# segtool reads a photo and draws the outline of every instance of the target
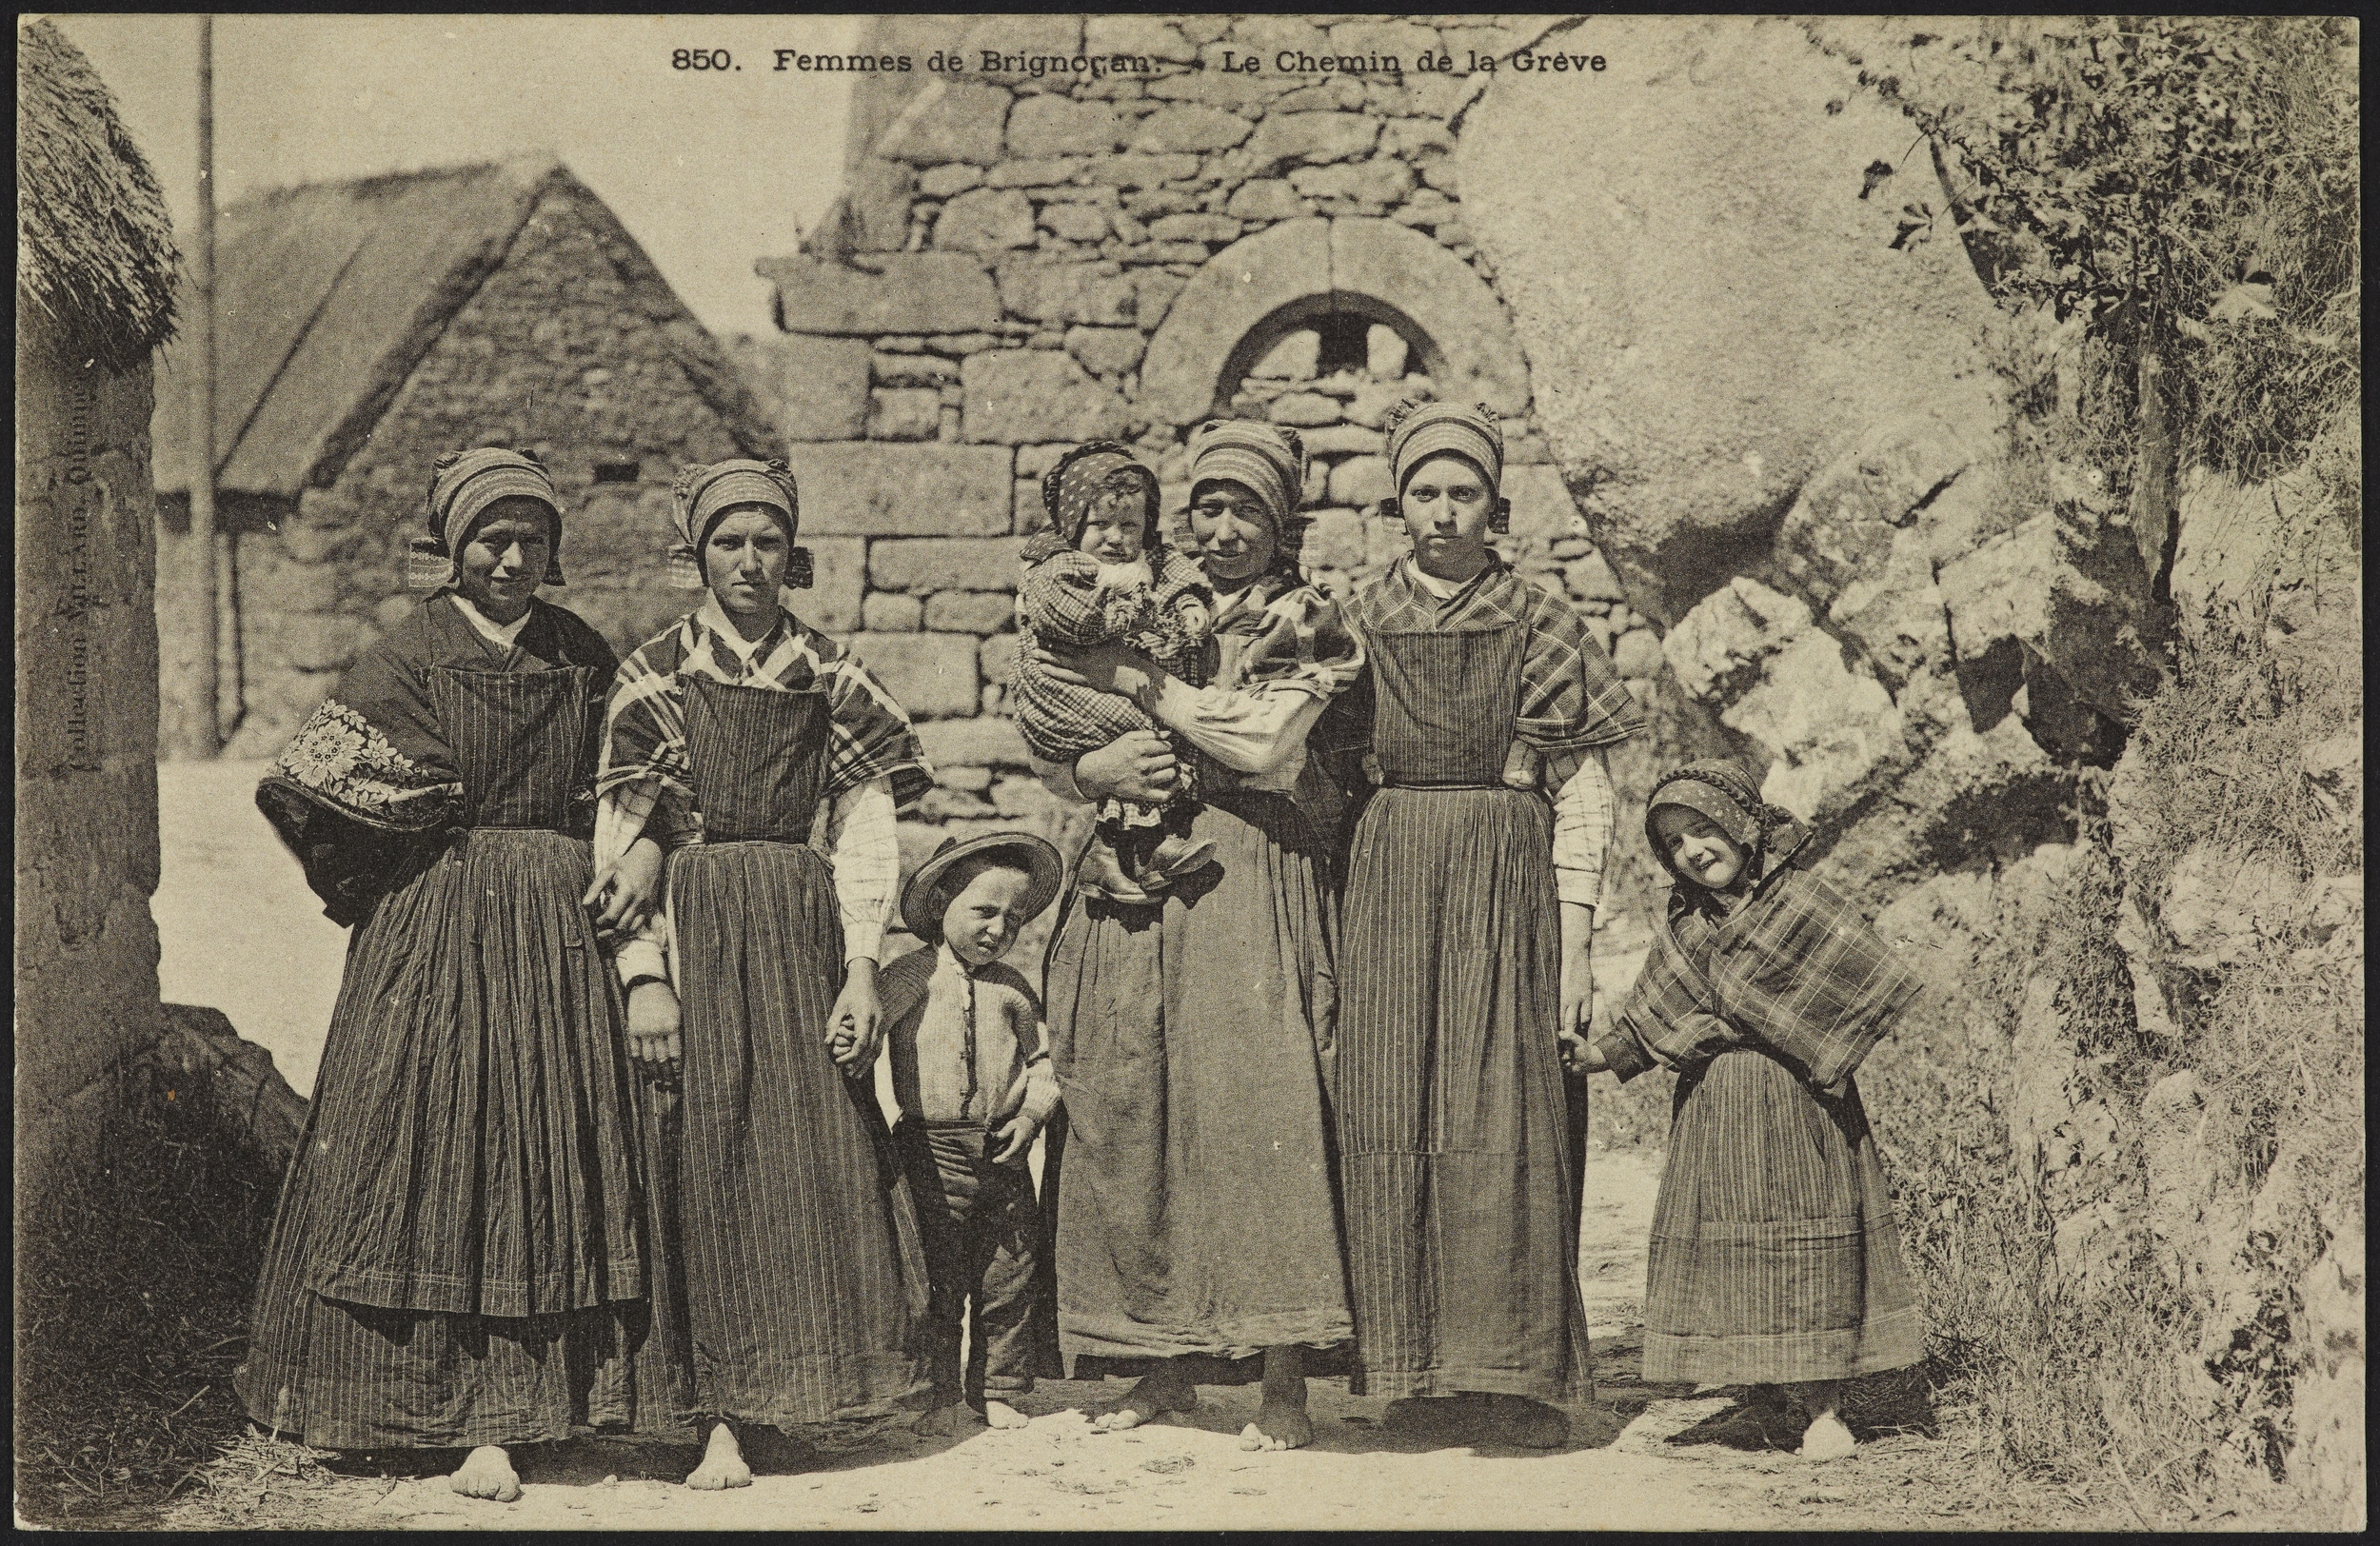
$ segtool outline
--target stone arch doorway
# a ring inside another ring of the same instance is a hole
[[[1474,398],[1509,416],[1525,412],[1531,400],[1526,364],[1498,299],[1475,270],[1427,235],[1387,220],[1355,217],[1287,221],[1235,243],[1209,260],[1177,297],[1152,339],[1142,367],[1140,406],[1151,423],[1181,427],[1225,407],[1234,383],[1283,334],[1316,318],[1359,317],[1394,329],[1414,347],[1441,398]]]

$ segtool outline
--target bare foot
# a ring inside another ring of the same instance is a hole
[[[1243,1451],[1275,1452],[1303,1447],[1313,1440],[1314,1429],[1306,1409],[1306,1392],[1300,1349],[1292,1345],[1268,1348],[1259,1410],[1254,1421],[1244,1427],[1239,1442]]]
[[[458,1495],[509,1503],[523,1496],[519,1478],[504,1448],[490,1445],[474,1448],[449,1478],[450,1488]]]
[[[1567,1416],[1551,1405],[1526,1397],[1512,1396],[1494,1397],[1491,1407],[1496,1434],[1502,1441],[1520,1447],[1542,1449],[1559,1448],[1568,1439],[1570,1425]]]
[[[919,1417],[912,1430],[917,1435],[929,1437],[951,1437],[971,1428],[978,1419],[973,1410],[962,1402],[953,1403],[928,1410]]]
[[[1023,1414],[1004,1401],[987,1397],[982,1419],[993,1429],[1021,1429],[1028,1426],[1030,1419]]]
[[[1094,1417],[1092,1426],[1095,1432],[1123,1432],[1140,1426],[1167,1411],[1188,1412],[1197,1405],[1196,1388],[1172,1370],[1161,1370],[1142,1378],[1120,1402]]]
[[[709,1437],[703,1460],[685,1479],[684,1485],[690,1489],[703,1491],[721,1490],[749,1486],[754,1479],[730,1426],[725,1421],[716,1424]]]
[[[1849,1457],[1855,1450],[1855,1441],[1848,1428],[1835,1412],[1830,1411],[1821,1414],[1811,1422],[1805,1431],[1799,1453],[1800,1457],[1811,1461],[1829,1461]]]

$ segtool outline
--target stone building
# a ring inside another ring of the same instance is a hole
[[[92,1102],[109,1065],[159,1034],[158,942],[148,902],[158,878],[153,515],[149,467],[150,353],[172,331],[175,252],[166,201],[89,61],[48,21],[18,27],[18,215],[15,510],[15,1109],[20,1208],[49,1161],[95,1131]]]
[[[1483,401],[1507,418],[1516,517],[1506,554],[1588,612],[1655,723],[1614,759],[1625,804],[1613,911],[1641,910],[1663,882],[1641,841],[1636,799],[1663,763],[1721,750],[1765,770],[1768,797],[1820,823],[1835,868],[1863,888],[1979,863],[2066,835],[2076,770],[2121,746],[2124,696],[2153,681],[2161,630],[2139,563],[2101,517],[2003,476],[2005,401],[1983,345],[1994,309],[1945,210],[1952,201],[1914,128],[1859,80],[1934,36],[1873,19],[1829,29],[1775,18],[943,15],[878,18],[860,42],[842,199],[799,254],[763,260],[783,334],[751,348],[779,408],[816,531],[833,531],[862,621],[859,647],[922,714],[943,785],[928,814],[945,823],[1041,818],[1002,705],[1017,539],[1040,521],[1036,481],[1065,446],[1100,435],[1133,440],[1153,458],[1179,509],[1187,429],[1213,412],[1251,412],[1302,426],[1316,451],[1309,569],[1335,589],[1385,565],[1402,536],[1368,512],[1385,489],[1381,415],[1401,395]]]
[[[404,583],[406,542],[421,533],[430,464],[441,451],[491,443],[535,448],[553,470],[568,509],[561,599],[625,650],[646,639],[684,600],[662,584],[669,484],[679,462],[776,451],[774,437],[725,358],[607,208],[559,163],[534,159],[298,187],[233,204],[221,213],[217,264],[221,695],[228,756],[265,757],[276,751],[360,650],[414,604]],[[156,427],[165,742],[169,754],[192,747],[188,384],[161,371]]]
[[[1252,413],[1299,426],[1310,448],[1308,568],[1333,591],[1385,565],[1404,542],[1371,507],[1388,489],[1382,417],[1403,396],[1484,402],[1506,418],[1515,517],[1508,555],[1578,601],[1640,686],[1661,667],[1658,639],[1589,543],[1574,501],[1534,420],[1530,370],[1490,263],[1468,230],[1454,171],[1457,131],[1488,77],[1415,71],[1420,53],[1502,51],[1517,34],[1495,20],[1313,22],[1292,17],[902,16],[876,20],[856,52],[913,59],[919,70],[863,74],[855,86],[843,194],[800,253],[763,261],[783,336],[748,346],[747,366],[777,407],[804,492],[805,530],[838,548],[839,585],[860,604],[859,649],[920,716],[942,785],[921,814],[944,825],[1052,821],[1001,705],[1013,661],[1012,605],[1020,536],[1042,524],[1038,481],[1067,446],[1101,436],[1136,442],[1160,469],[1169,518],[1186,504],[1182,443],[1192,426],[1217,413]],[[1397,74],[1284,74],[1273,63],[1282,53],[1403,58]],[[922,74],[929,54],[962,43],[963,74]],[[1224,51],[1260,55],[1260,73],[1230,71]]]

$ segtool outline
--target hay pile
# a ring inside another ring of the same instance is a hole
[[[175,277],[179,261],[167,205],[154,174],[115,112],[112,96],[87,60],[48,20],[18,28],[17,168],[19,238],[17,283],[20,307],[52,319],[75,350],[119,372],[141,363],[173,331]]]

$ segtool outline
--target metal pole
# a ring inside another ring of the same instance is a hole
[[[200,756],[213,758],[220,750],[217,520],[215,495],[215,420],[214,246],[212,17],[198,17],[197,220],[192,267],[192,309],[190,334],[195,367],[190,385],[193,435],[189,486],[191,545],[197,606],[196,748]]]

